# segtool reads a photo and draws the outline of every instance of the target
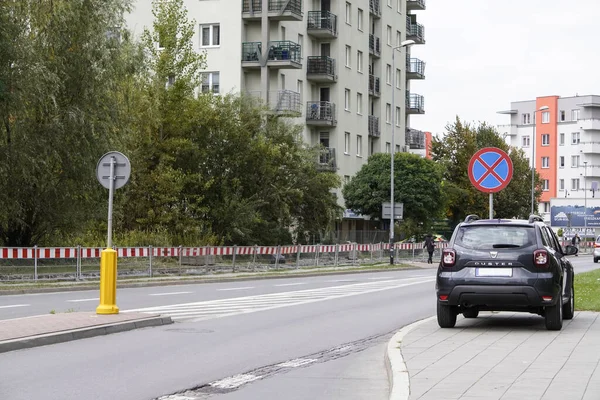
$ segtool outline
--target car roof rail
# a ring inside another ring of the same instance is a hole
[[[542,222],[544,222],[543,218],[541,216],[533,214],[532,213],[529,217],[528,222],[531,223],[535,221]]]
[[[480,218],[478,215],[474,214],[469,214],[471,215],[467,215],[464,221],[466,223],[473,222],[471,221],[479,220]]]

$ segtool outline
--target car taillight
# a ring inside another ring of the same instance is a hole
[[[442,253],[442,266],[445,267],[450,267],[454,266],[456,257],[455,252],[453,249],[444,249]]]
[[[534,263],[537,267],[541,267],[543,268],[548,266],[548,254],[546,250],[537,250],[533,252]]]
[[[594,248],[600,248],[600,243],[594,243]]]

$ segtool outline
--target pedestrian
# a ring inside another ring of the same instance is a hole
[[[578,234],[576,233],[574,237],[572,239],[572,245],[576,247],[579,251],[580,239],[580,238]],[[575,254],[576,257],[579,254]]]
[[[425,242],[423,248],[426,248],[429,256],[428,259],[428,263],[431,264],[433,263],[432,259],[435,248],[435,242],[432,236],[432,234],[428,234],[425,239]]]

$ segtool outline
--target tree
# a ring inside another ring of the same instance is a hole
[[[464,219],[468,214],[477,214],[485,218],[489,213],[489,203],[488,194],[478,191],[471,183],[468,176],[468,167],[470,159],[479,149],[487,147],[497,147],[508,153],[513,163],[513,175],[511,181],[507,187],[501,191],[494,194],[494,211],[495,217],[502,218],[526,217],[530,214],[531,199],[531,168],[522,150],[509,146],[494,128],[484,123],[474,126],[464,123],[457,117],[455,123],[447,126],[447,131],[443,138],[433,138],[431,151],[432,159],[444,166],[444,192],[448,202],[446,214],[454,226]],[[536,172],[536,189],[535,194],[538,199],[541,194],[541,180]]]
[[[394,201],[403,203],[405,234],[409,236],[421,234],[429,230],[434,219],[440,215],[445,206],[442,195],[442,173],[439,167],[431,160],[407,153],[396,153],[394,160]],[[375,220],[381,220],[382,203],[390,201],[390,155],[381,153],[371,155],[368,161],[350,182],[343,187],[342,191],[347,207],[359,214],[368,215]]]

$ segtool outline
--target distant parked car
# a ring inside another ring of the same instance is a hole
[[[595,241],[593,251],[593,259],[594,263],[597,263],[600,259],[600,236],[598,236]]]

